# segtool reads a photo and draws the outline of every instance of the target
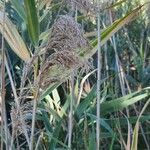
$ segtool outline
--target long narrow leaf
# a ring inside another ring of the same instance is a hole
[[[3,13],[4,12],[0,11],[0,31],[3,35],[11,48],[22,60],[27,61],[30,59],[30,54],[22,38],[19,34],[15,26],[9,19],[6,15],[5,18],[5,23],[3,20]],[[3,30],[3,21],[4,23],[4,29],[5,29],[4,33],[2,32]]]
[[[137,16],[139,12],[144,5],[142,5],[138,7],[126,15],[122,18],[115,21],[112,25],[108,27],[102,32],[101,37],[101,46],[105,44],[110,38],[113,35],[125,25],[127,24]],[[88,51],[81,52],[80,55],[81,56],[87,57],[87,58],[92,56],[92,55],[96,53],[97,49],[97,42],[98,42],[97,38],[93,41],[92,46],[94,47],[91,51],[91,49]]]
[[[21,1],[19,0],[11,0],[11,2],[14,8],[17,12],[20,17],[25,21],[26,21],[26,16],[24,8]]]
[[[132,97],[134,98],[124,99],[124,97],[122,97],[122,99],[113,100],[108,102],[102,103],[101,106],[101,113],[103,114],[110,113],[116,111],[124,109],[122,108],[126,108],[126,107],[131,105],[139,101],[144,99],[145,98],[149,96],[149,94],[150,93],[146,92],[142,94],[139,94],[139,95]]]
[[[148,106],[150,102],[150,98],[145,104],[143,108],[142,109],[142,110],[139,115],[134,129],[133,135],[133,139],[131,147],[131,150],[137,150],[138,144],[138,138],[139,126],[139,122],[141,117],[143,113],[146,109]]]
[[[37,12],[35,4],[35,1],[33,0],[24,0],[25,8],[27,16],[27,26],[28,30],[31,40],[35,46],[36,44],[37,46],[39,39],[39,25]]]

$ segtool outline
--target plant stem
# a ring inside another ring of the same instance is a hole
[[[74,73],[72,73],[71,78],[71,94],[70,105],[69,116],[68,120],[69,118],[68,127],[68,146],[70,150],[71,148],[72,138],[72,134],[73,122],[73,118],[72,120],[73,116],[73,108],[74,94]]]
[[[33,150],[33,144],[34,136],[35,126],[36,112],[37,107],[37,103],[39,92],[39,87],[37,87],[37,91],[36,91],[33,105],[32,118],[32,123],[31,134],[30,141],[31,139],[30,146],[30,150]]]
[[[2,138],[1,143],[1,149],[5,148],[3,146],[3,139],[5,139],[6,150],[8,150],[9,145],[8,140],[8,133],[7,118],[6,112],[5,97],[5,48],[4,41],[5,25],[5,0],[4,2],[4,7],[3,22],[3,28],[2,33],[3,31],[2,42],[2,57],[1,72],[1,103],[2,101],[1,108],[2,106],[1,111],[1,115],[2,119],[1,124],[1,137],[2,135],[1,140]],[[3,131],[3,125],[4,126],[4,133]],[[3,132],[5,135],[6,136],[3,136]]]
[[[97,114],[96,127],[96,140],[97,150],[101,149],[100,148],[100,106],[101,90],[101,86],[100,88],[101,80],[101,70],[102,66],[101,55],[101,37],[100,33],[101,35],[100,26],[100,7],[98,12],[97,19],[97,24],[98,40],[98,54],[97,63],[98,67],[97,76],[97,109],[96,116]]]

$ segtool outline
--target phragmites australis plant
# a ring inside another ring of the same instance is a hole
[[[57,81],[61,81],[67,75],[61,75],[61,71],[68,69],[69,72],[65,72],[70,74],[70,72],[74,70],[84,66],[85,64],[85,60],[81,59],[78,54],[78,52],[82,49],[86,49],[90,48],[88,41],[84,38],[83,33],[80,29],[80,27],[78,23],[71,16],[67,15],[61,15],[56,21],[53,26],[51,34],[48,41],[46,49],[44,62],[42,62],[42,63],[40,71],[38,78],[38,83],[42,89],[42,87],[46,88],[49,84]],[[55,69],[54,71],[56,65],[57,67],[57,72]]]
[[[46,49],[44,56],[45,56],[41,63],[39,74],[36,81],[33,86],[33,87],[37,87],[37,85],[42,89],[46,89],[50,84],[67,79],[67,73],[69,77],[71,72],[81,67],[88,67],[89,65],[88,61],[86,60],[81,59],[78,54],[81,49],[89,49],[90,47],[88,41],[83,35],[83,31],[81,31],[80,26],[74,19],[74,18],[68,15],[60,15],[53,25],[51,33],[47,44]],[[77,6],[78,8],[83,9],[88,12],[97,12],[97,8],[96,3],[94,3],[88,0],[66,0],[75,7]],[[21,131],[22,126],[19,118],[21,117],[17,112],[13,106],[11,114],[13,127],[14,131],[18,125],[19,127],[19,133],[23,133]],[[22,79],[22,89],[28,76],[31,69],[31,65],[35,59],[35,58],[26,65],[25,64],[24,76]],[[28,115],[29,113],[26,109],[28,107],[32,108],[33,107],[31,103],[26,103],[26,105],[25,109],[23,109],[19,110],[22,111],[23,116]],[[22,99],[23,95],[28,93],[29,95],[30,91],[26,90],[21,90],[25,92],[20,92],[20,99]],[[68,70],[68,72],[64,72],[64,75],[60,74],[65,70]],[[24,107],[24,105],[20,104],[20,108]],[[24,103],[24,100],[21,101]]]
[[[145,134],[148,130],[149,110],[146,108],[150,102],[149,98],[150,80],[148,77],[149,73],[149,58],[148,51],[150,47],[149,32],[148,24],[149,19],[147,9],[145,9],[146,2],[142,0],[135,0],[131,1],[121,0],[29,0],[16,1],[14,0],[8,1],[4,0],[0,0],[0,33],[1,31],[0,42],[1,47],[0,54],[0,82],[1,86],[0,93],[0,124],[1,128],[0,139],[0,150],[21,149],[37,150],[40,149],[65,149],[69,150],[74,149],[91,149],[95,150],[104,149],[117,149],[121,148],[134,150],[139,149],[149,149],[149,134]],[[138,21],[130,25],[128,23],[140,14],[141,10],[144,16],[140,16]],[[135,103],[135,107],[128,107]],[[141,29],[142,34],[138,34]],[[142,141],[143,145],[137,141]],[[121,32],[117,32],[122,28]]]
[[[46,48],[43,59],[42,59],[40,68],[39,73],[37,77],[37,80],[33,83],[33,87],[35,91],[38,87],[43,90],[47,88],[49,85],[54,83],[58,81],[66,80],[68,76],[69,78],[70,73],[77,69],[81,67],[85,69],[89,67],[91,67],[89,62],[87,61],[89,60],[83,60],[83,58],[80,58],[78,54],[81,49],[86,49],[90,48],[89,44],[87,39],[85,39],[79,25],[71,16],[67,15],[61,15],[56,21],[53,26],[52,29]],[[13,129],[15,132],[15,134],[19,134],[23,133],[24,134],[22,127],[22,123],[20,119],[22,117],[24,117],[24,121],[28,122],[29,123],[25,125],[29,130],[29,126],[31,126],[31,122],[26,120],[26,115],[27,117],[32,114],[32,111],[28,111],[33,109],[33,104],[30,102],[26,102],[26,99],[24,99],[24,95],[29,96],[30,98],[31,93],[31,89],[25,88],[24,90],[24,87],[28,78],[29,74],[32,75],[31,71],[32,69],[31,64],[33,64],[36,59],[36,55],[32,60],[25,65],[24,69],[24,73],[22,79],[22,86],[21,84],[22,89],[20,93],[20,108],[19,112],[16,107],[12,107],[11,115],[12,121],[13,126],[12,124]],[[21,112],[22,116],[20,116],[20,110]],[[18,127],[18,131],[16,131],[17,126]],[[64,70],[68,70],[65,73]]]

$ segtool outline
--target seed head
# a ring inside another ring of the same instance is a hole
[[[49,41],[47,47],[47,52],[54,50],[55,51],[76,51],[77,49],[89,47],[88,42],[83,36],[83,32],[80,29],[80,27],[78,23],[70,16],[66,15],[61,15],[56,21],[53,26],[51,36],[49,37]]]

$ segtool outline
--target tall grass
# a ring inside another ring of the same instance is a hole
[[[149,113],[149,55],[149,18],[147,8],[149,2],[135,1],[129,2],[124,0],[112,1],[101,1],[93,2],[89,0],[64,0],[60,1],[54,0],[49,1],[45,0],[27,0],[21,1],[17,0],[5,1],[7,2],[0,1],[0,20],[1,42],[0,64],[1,68],[1,91],[0,95],[1,119],[1,133],[0,137],[1,149],[30,149],[28,150],[39,149],[86,149],[90,150],[97,149],[108,149],[112,150],[123,149],[149,149],[149,122],[150,118]]]

